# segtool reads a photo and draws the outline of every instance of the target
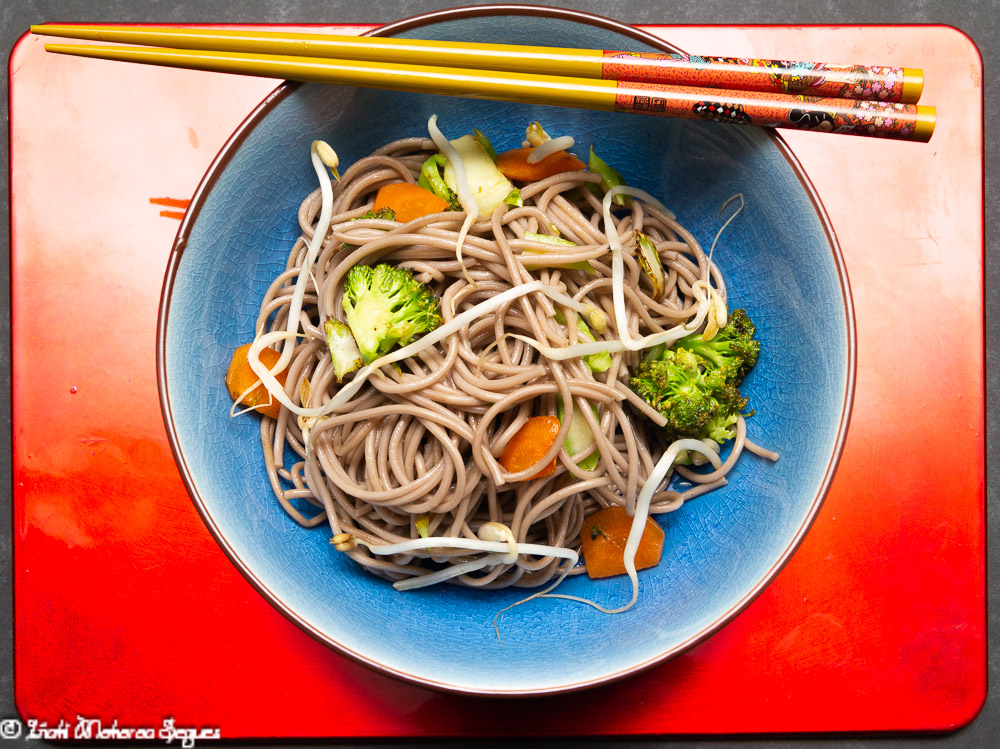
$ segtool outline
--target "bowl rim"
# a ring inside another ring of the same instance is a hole
[[[449,693],[504,697],[524,697],[575,692],[618,681],[652,668],[688,650],[714,634],[750,605],[769,585],[793,555],[812,526],[827,495],[841,457],[849,427],[855,391],[857,348],[853,301],[846,265],[835,230],[819,195],[802,166],[780,134],[771,128],[765,132],[800,182],[817,215],[830,248],[842,295],[846,326],[847,367],[842,406],[831,455],[817,491],[802,522],[789,543],[760,580],[731,607],[704,628],[668,650],[619,671],[561,685],[533,688],[509,689],[458,685],[437,681],[395,669],[348,648],[311,624],[290,608],[255,575],[226,540],[202,498],[185,461],[171,411],[166,364],[166,337],[172,292],[181,259],[205,199],[227,164],[259,121],[302,84],[285,80],[266,96],[238,126],[211,163],[194,192],[171,249],[161,289],[156,336],[156,376],[161,409],[170,447],[184,484],[198,512],[215,541],[249,584],[285,617],[316,640],[349,659],[376,672],[415,685]],[[537,16],[581,23],[612,31],[668,53],[683,51],[658,37],[616,20],[573,9],[531,5],[492,4],[441,9],[419,14],[368,30],[363,36],[390,36],[430,24],[493,15]]]

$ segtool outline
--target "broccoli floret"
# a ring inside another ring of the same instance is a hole
[[[739,413],[735,411],[729,411],[718,415],[712,418],[706,425],[705,430],[707,433],[707,437],[721,444],[735,437],[735,426],[738,420]]]
[[[416,336],[433,330],[441,324],[440,301],[426,285],[414,279],[412,271],[383,264],[374,267],[359,265],[351,268],[346,277],[343,301],[347,322],[367,364],[388,352],[396,345],[405,346]]]
[[[354,220],[371,219],[377,219],[395,221],[396,217],[395,212],[392,208],[387,207],[377,210],[371,209]]]
[[[664,349],[657,358],[648,357],[637,369],[630,382],[631,388],[667,420],[666,428],[673,440],[687,437],[702,438],[706,425],[724,408],[716,396],[720,390],[719,378],[702,371],[700,358],[683,349]]]
[[[677,341],[674,347],[687,349],[707,360],[712,367],[724,371],[728,381],[735,387],[739,385],[745,376],[756,363],[758,357],[760,345],[753,337],[755,333],[755,326],[743,309],[738,309],[730,313],[727,323],[711,340],[705,341],[700,334],[688,336]]]
[[[705,341],[699,336],[689,336],[680,340],[670,350],[662,345],[650,349],[630,380],[630,387],[666,419],[665,436],[672,441],[683,438],[712,439],[720,444],[735,437],[735,424],[749,401],[737,389],[745,375],[756,362],[760,344],[752,338],[755,328],[742,309],[731,314],[727,325],[710,341]]]

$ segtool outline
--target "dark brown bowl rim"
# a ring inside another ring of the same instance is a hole
[[[846,441],[854,395],[856,374],[856,330],[851,290],[845,263],[835,231],[819,196],[800,163],[780,135],[772,128],[766,133],[798,177],[818,216],[831,249],[841,288],[847,325],[847,369],[843,405],[833,451],[818,492],[804,520],[788,546],[760,581],[740,601],[697,634],[651,659],[618,672],[561,686],[511,691],[469,688],[414,676],[391,668],[345,647],[314,627],[285,605],[242,561],[220,531],[198,492],[181,451],[171,412],[165,360],[166,336],[171,293],[181,257],[206,196],[211,190],[219,174],[253,128],[280,102],[302,84],[284,81],[252,111],[234,132],[213,161],[194,193],[171,250],[162,288],[158,315],[156,347],[156,372],[161,407],[170,446],[185,486],[210,533],[230,560],[249,583],[289,620],[316,640],[354,661],[377,672],[415,685],[451,693],[491,696],[519,697],[567,693],[611,683],[647,670],[686,651],[715,633],[753,602],[773,580],[795,552],[813,523],[830,487]],[[550,17],[587,24],[612,31],[666,52],[681,52],[677,48],[646,32],[613,20],[581,11],[543,6],[528,6],[499,4],[442,9],[400,20],[368,31],[365,35],[389,36],[433,23],[492,15],[517,15]]]

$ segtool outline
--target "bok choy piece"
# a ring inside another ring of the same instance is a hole
[[[617,186],[625,186],[626,182],[621,174],[596,155],[593,145],[591,145],[590,150],[588,168],[592,172],[601,176],[600,191],[605,193]],[[620,207],[631,204],[631,198],[627,194],[619,192],[613,196],[612,201]]]
[[[481,144],[471,135],[466,135],[450,142],[461,158],[470,190],[482,216],[489,216],[498,206],[507,202],[514,190],[514,186],[499,170],[494,162]],[[448,188],[457,192],[457,181],[453,165],[446,161],[443,173],[443,179]],[[521,198],[518,192],[515,204]]]
[[[611,367],[612,360],[609,352],[606,351],[594,354],[584,355],[582,358],[592,372],[597,373],[603,372]],[[595,342],[596,338],[582,316],[578,314],[576,317],[576,325],[578,333],[587,341]],[[567,325],[567,320],[564,314],[559,310],[557,310],[555,316],[556,321],[563,325]]]

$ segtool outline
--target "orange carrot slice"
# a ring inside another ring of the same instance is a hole
[[[271,397],[264,385],[260,383],[244,397],[240,399],[241,395],[259,379],[255,372],[251,369],[248,356],[251,344],[247,343],[235,350],[226,375],[226,384],[232,399],[264,415],[277,419],[281,406],[279,402]],[[265,347],[259,354],[259,361],[270,369],[281,358],[279,352]],[[286,371],[275,374],[276,379],[283,385],[285,385]]]
[[[405,223],[429,214],[442,212],[448,210],[448,202],[428,190],[413,184],[402,182],[384,185],[377,191],[374,207],[376,212],[384,208],[392,209],[398,222]]]
[[[612,506],[586,517],[580,535],[587,572],[592,579],[625,574],[624,550],[633,520],[622,507]],[[654,521],[648,517],[635,558],[635,566],[637,570],[657,565],[661,557],[664,539],[664,530]]]
[[[500,172],[510,180],[523,181],[536,181],[550,177],[556,174],[571,171],[582,171],[588,167],[581,160],[565,151],[558,151],[536,163],[528,163],[527,158],[534,148],[522,148],[512,150],[499,154],[496,163]]]
[[[508,443],[501,456],[500,463],[508,472],[515,473],[525,470],[539,461],[552,446],[556,439],[560,428],[560,421],[555,416],[537,416],[528,419]],[[550,463],[530,479],[548,477],[556,471],[556,457]]]

